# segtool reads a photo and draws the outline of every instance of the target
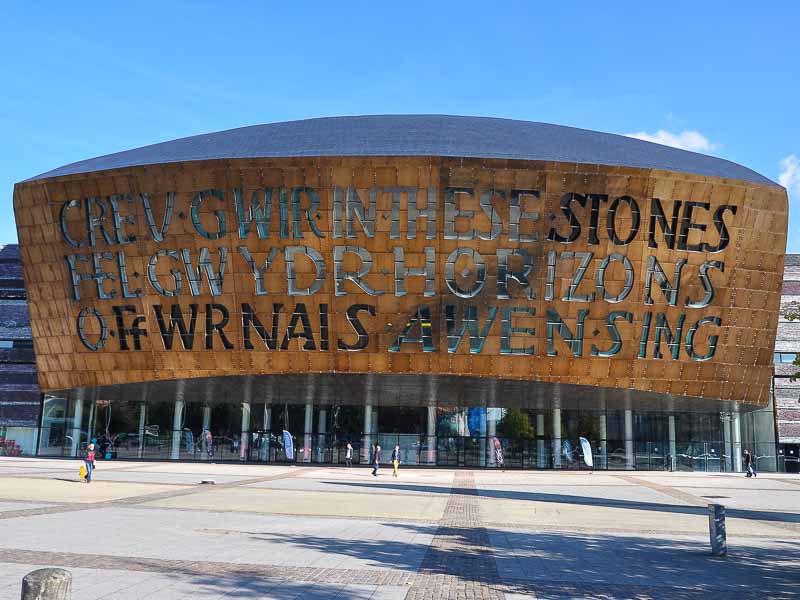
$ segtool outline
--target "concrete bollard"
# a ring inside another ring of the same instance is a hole
[[[727,548],[725,524],[725,509],[724,505],[718,504],[708,504],[709,516],[709,526],[710,542],[713,556],[725,556],[727,553]]]
[[[70,572],[64,569],[52,568],[44,568],[30,572],[23,578],[22,587],[21,600],[69,600],[71,597],[71,587],[72,577]]]

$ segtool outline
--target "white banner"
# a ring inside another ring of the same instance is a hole
[[[584,436],[579,438],[583,454],[584,461],[586,465],[593,469],[593,458],[591,446],[588,440]]]

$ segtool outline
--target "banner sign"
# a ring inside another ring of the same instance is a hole
[[[593,468],[593,458],[591,446],[588,440],[584,436],[579,438],[583,454],[584,462],[588,467]]]
[[[294,461],[294,450],[292,438],[291,434],[287,431],[283,430],[284,447],[287,460]]]

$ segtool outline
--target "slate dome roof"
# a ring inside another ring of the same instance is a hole
[[[36,176],[30,180],[152,164],[217,159],[291,157],[356,156],[429,156],[545,160],[658,169],[740,180],[771,185],[778,185],[754,171],[731,161],[618,135],[552,124],[498,118],[436,115],[368,115],[360,116],[330,117],[257,125],[182,138],[72,163]]]

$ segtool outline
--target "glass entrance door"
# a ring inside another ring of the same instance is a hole
[[[436,441],[437,447],[436,460],[436,464],[440,466],[460,466],[459,454],[459,440],[462,438],[454,437],[443,437],[439,436]]]

